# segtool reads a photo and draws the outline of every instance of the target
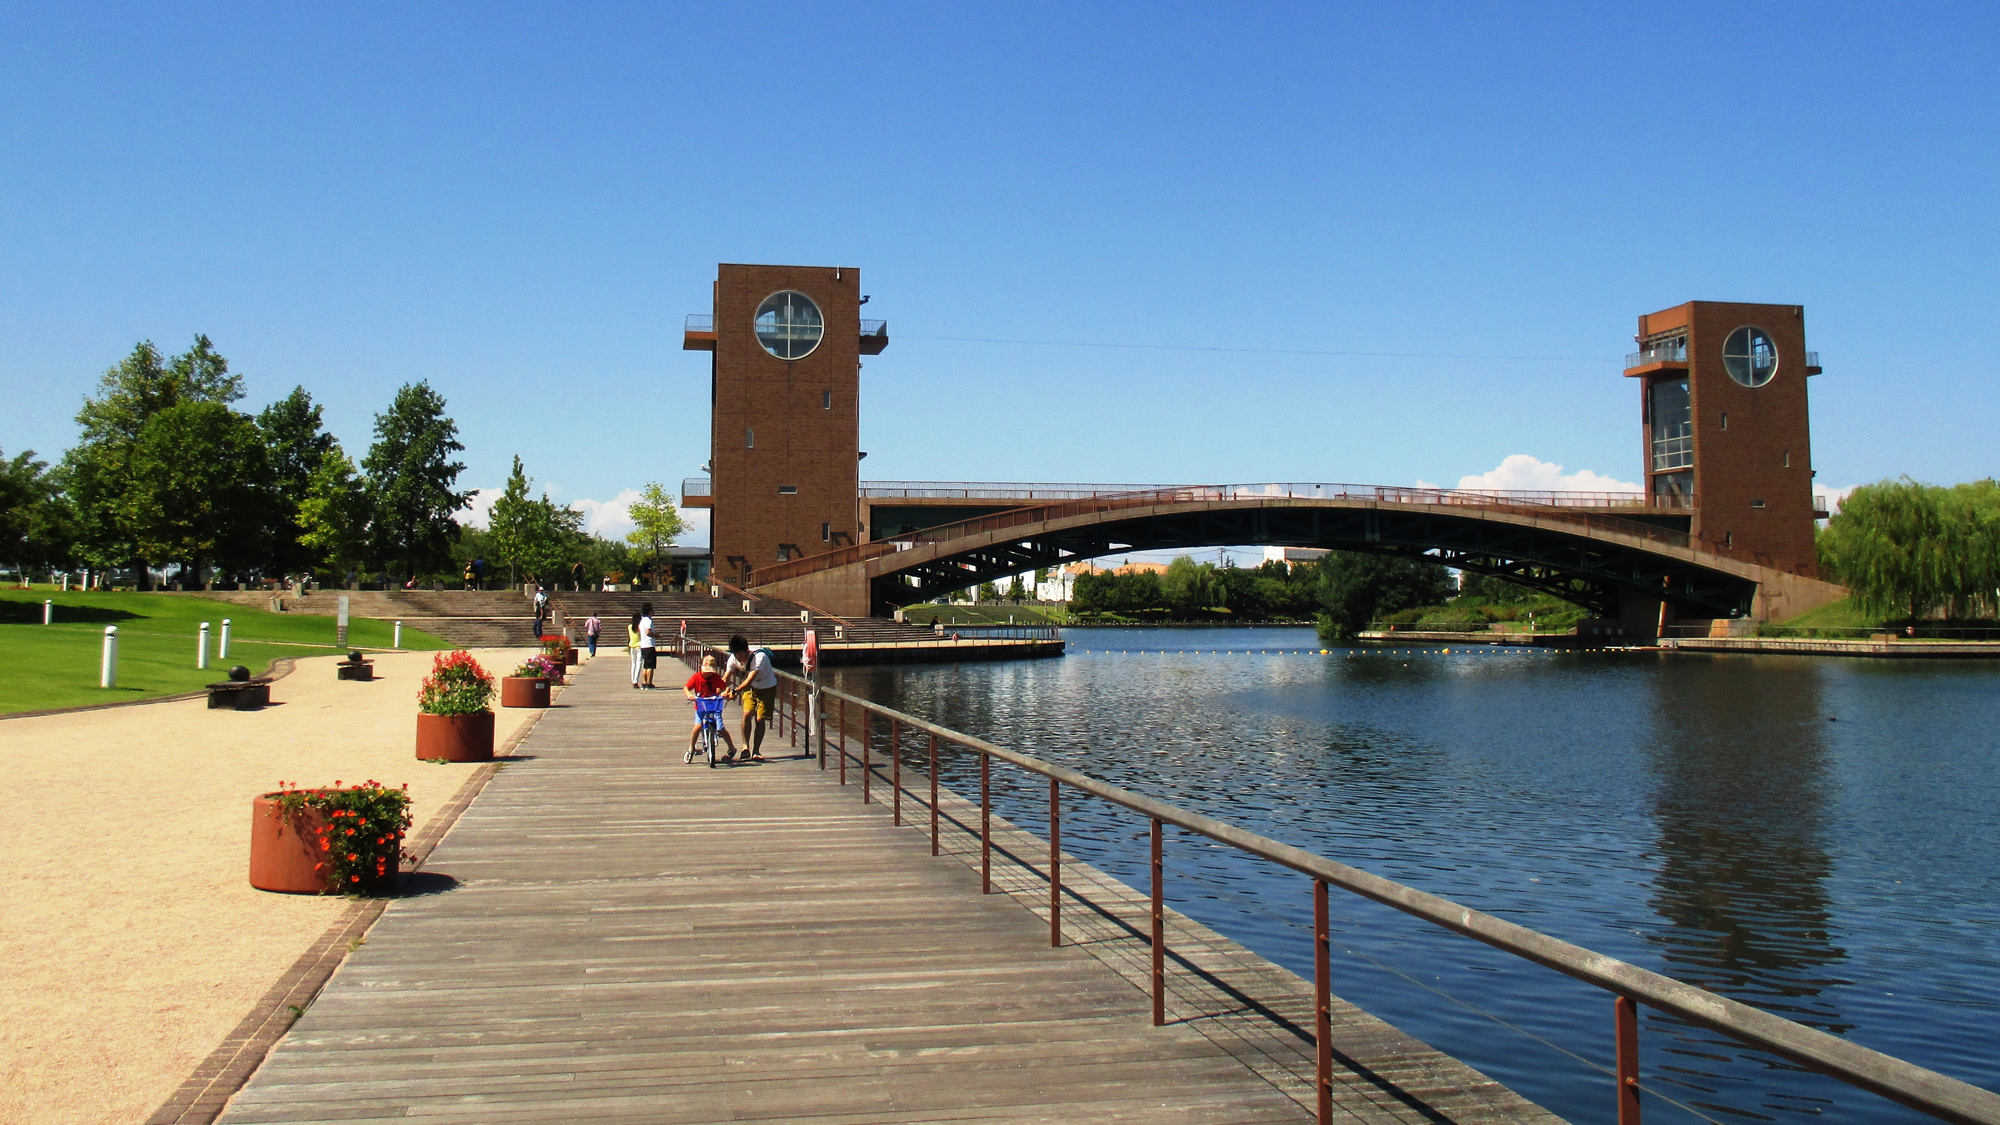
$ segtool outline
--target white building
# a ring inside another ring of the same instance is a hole
[[[1288,567],[1301,562],[1317,561],[1327,556],[1330,552],[1324,549],[1265,546],[1263,550],[1263,562],[1284,562]]]

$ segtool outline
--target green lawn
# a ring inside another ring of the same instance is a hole
[[[927,624],[940,618],[948,625],[1007,625],[1011,614],[1015,625],[1060,625],[1069,622],[1065,607],[1051,606],[990,604],[974,605],[937,605],[928,603],[905,607],[905,621]]]
[[[192,691],[225,678],[227,666],[240,663],[261,675],[279,657],[325,655],[337,651],[334,617],[282,614],[186,595],[62,592],[43,587],[31,590],[0,589],[0,637],[11,657],[0,669],[0,714],[135,700]],[[350,648],[387,649],[392,639],[391,623],[353,618],[349,632]],[[98,687],[103,630],[109,624],[120,630],[116,688],[106,690]],[[452,647],[434,636],[406,627],[402,638],[405,649],[440,649]],[[196,669],[197,634],[201,621],[212,623],[209,669]],[[220,623],[225,617],[232,621],[229,660],[218,657]],[[55,601],[54,624],[41,625],[43,599]]]
[[[1853,606],[1851,598],[1843,598],[1781,623],[1787,628],[1807,628],[1880,629],[1882,625],[1879,618],[1866,615]]]

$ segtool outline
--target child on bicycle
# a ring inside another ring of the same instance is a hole
[[[684,696],[690,700],[716,700],[715,707],[725,697],[727,682],[717,669],[717,658],[712,654],[706,654],[702,659],[700,670],[689,677],[684,686]],[[704,724],[698,704],[695,722],[690,734],[689,746],[683,762],[693,763],[699,747]],[[716,723],[721,739],[729,746],[729,757],[734,758],[735,748],[727,727],[718,719]]]

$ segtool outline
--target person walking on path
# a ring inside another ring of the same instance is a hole
[[[775,709],[777,676],[768,651],[761,648],[752,653],[745,637],[736,634],[727,642],[730,654],[725,673],[735,694],[740,697],[743,711],[743,746],[750,760],[764,761],[761,749],[769,721]]]
[[[593,612],[587,619],[584,625],[588,653],[591,658],[595,657],[603,624],[600,618]]]
[[[628,625],[628,641],[627,645],[630,665],[630,677],[631,685],[635,690],[641,687],[641,663],[639,625],[641,618],[640,613],[634,613]]]
[[[549,597],[545,588],[538,584],[533,598],[535,622],[535,631],[538,639],[544,635],[544,626],[548,615]]]
[[[650,602],[642,603],[637,626],[640,664],[640,686],[646,690],[653,690],[657,661],[657,652],[654,635],[653,608]]]

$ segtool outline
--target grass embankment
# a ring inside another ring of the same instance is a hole
[[[942,619],[946,625],[1061,625],[1071,623],[1065,606],[987,604],[979,605],[947,605],[923,604],[905,607],[905,621],[926,624]]]
[[[0,666],[0,714],[130,701],[194,691],[225,678],[228,666],[241,663],[259,675],[280,657],[322,655],[337,651],[335,617],[280,614],[195,596],[108,592],[67,592],[41,587],[0,589],[0,638],[10,659]],[[393,640],[391,623],[357,618],[350,621],[349,648],[386,650]],[[108,690],[98,687],[104,626],[119,627],[117,686]],[[444,649],[452,646],[431,635],[405,626],[402,638],[404,649]],[[210,667],[196,669],[197,633],[202,621],[211,622]],[[229,659],[218,657],[222,619],[232,620]],[[41,625],[44,599],[54,600],[54,624]]]

